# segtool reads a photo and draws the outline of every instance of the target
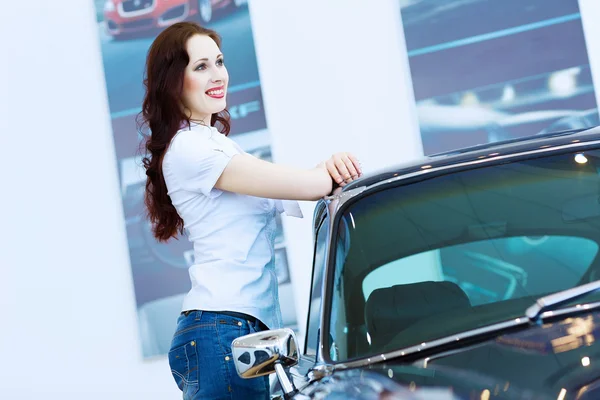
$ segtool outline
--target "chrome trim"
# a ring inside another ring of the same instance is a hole
[[[275,363],[274,367],[278,379],[283,391],[285,395],[288,395],[295,391],[295,387],[293,385],[291,381],[288,377],[284,368],[281,363]]]
[[[239,377],[245,379],[249,379],[269,375],[275,372],[283,389],[288,394],[294,390],[293,386],[284,369],[297,365],[299,359],[299,355],[296,337],[292,329],[287,328],[276,329],[253,333],[236,338],[231,344],[231,350],[236,371]]]
[[[329,218],[329,225],[327,233],[327,242],[326,251],[324,256],[325,262],[323,273],[323,280],[321,288],[321,304],[319,312],[320,314],[319,318],[320,322],[319,336],[316,357],[315,370],[318,368],[327,368],[331,366],[325,359],[323,356],[324,350],[324,343],[323,328],[326,322],[325,319],[324,306],[326,299],[327,288],[329,283],[329,279],[328,277],[330,268],[329,263],[330,252],[332,247],[333,219],[333,214],[338,200],[335,196],[341,192],[341,188],[339,188],[334,191],[333,196],[325,198],[325,210],[326,214],[325,218]]]
[[[536,300],[536,301],[533,305],[526,309],[525,314],[532,322],[538,321],[541,314],[547,309],[565,302],[573,300],[598,290],[600,290],[600,281],[595,281],[545,296]]]
[[[317,223],[317,208],[316,209],[313,215],[312,226],[312,236],[313,262],[311,274],[310,289],[308,303],[308,309],[306,317],[306,323],[304,335],[303,351],[303,355],[307,357],[312,357],[305,354],[309,339],[309,328],[311,312],[311,305],[313,293],[313,284],[315,277],[316,266],[315,261],[317,238],[318,233],[322,225],[325,224],[325,220]],[[324,282],[322,282],[321,288],[314,288],[316,290],[320,290],[321,296],[321,305],[318,311],[318,320],[320,325],[322,321],[322,304],[323,298]],[[323,207],[325,214],[324,219],[327,219],[327,201],[323,201],[318,203],[316,207]],[[325,265],[322,266],[324,270],[323,273],[326,273],[326,258],[325,259]],[[313,364],[315,366],[318,362],[316,355]],[[319,335],[318,340],[318,344],[322,343]],[[326,235],[329,235],[329,230],[328,228]],[[314,350],[319,353],[318,348]],[[324,204],[321,206],[318,204]],[[324,257],[327,257],[326,253]]]
[[[342,191],[342,188],[338,188],[334,191],[332,195],[324,197],[325,200],[340,200],[342,204],[348,200],[359,194],[367,188],[366,186],[362,186],[354,188],[347,191]]]
[[[459,333],[450,336],[413,346],[364,358],[358,360],[333,364],[336,370],[342,370],[346,369],[366,366],[373,363],[383,362],[390,359],[417,353],[423,350],[437,347],[467,339],[477,336],[523,325],[527,325],[531,322],[524,316],[523,316],[514,319]]]
[[[118,14],[122,17],[127,18],[140,16],[152,13],[155,10],[156,6],[156,1],[158,0],[152,0],[152,2],[151,6],[145,9],[132,12],[128,12],[124,11],[123,7],[123,3],[118,3],[117,8]]]
[[[322,212],[326,213],[327,215],[327,197],[323,197],[323,201],[319,201],[315,207],[312,220],[312,233],[313,243],[316,239],[317,233],[320,225],[320,221],[317,221],[317,218],[321,217]],[[322,207],[323,211],[319,211]],[[314,248],[314,243],[313,246]]]
[[[593,310],[600,307],[600,302],[594,302],[592,303],[582,304],[578,304],[574,306],[562,308],[555,310],[543,312],[539,315],[539,320],[545,320],[549,318],[565,315],[571,314],[576,312],[580,312],[584,311]]]
[[[463,347],[446,351],[429,356],[423,359],[417,360],[412,363],[412,365],[418,367],[423,368],[427,368],[429,364],[433,361],[444,358],[467,351],[471,349],[483,346],[483,344],[477,344],[471,345],[467,347]]]

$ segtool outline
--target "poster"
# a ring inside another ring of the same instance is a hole
[[[137,310],[142,351],[145,358],[167,354],[184,296],[191,287],[187,269],[194,262],[192,245],[185,236],[161,245],[153,238],[149,223],[144,217],[143,199],[145,176],[141,163],[140,136],[137,131],[136,118],[140,112],[144,93],[143,78],[146,55],[151,43],[160,31],[171,24],[185,20],[195,21],[206,27],[217,31],[222,36],[222,50],[225,55],[230,78],[227,103],[232,125],[230,137],[249,153],[266,160],[271,160],[270,138],[266,123],[247,0],[95,0],[96,12],[118,169]],[[276,269],[280,286],[279,293],[284,325],[296,330],[297,324],[285,242],[279,216],[276,243]]]
[[[598,114],[586,45],[577,0],[399,0],[422,141],[425,154],[429,155],[475,145],[524,137],[546,132],[588,127],[599,123]]]

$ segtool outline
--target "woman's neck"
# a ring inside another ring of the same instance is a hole
[[[190,122],[194,124],[198,124],[203,125],[210,127],[211,125],[211,115],[204,116],[200,116],[192,115],[190,118]]]

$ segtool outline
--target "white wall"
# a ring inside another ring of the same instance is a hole
[[[128,257],[93,2],[89,0],[66,0],[58,3],[39,0],[31,2],[10,1],[3,5],[0,40],[0,128],[3,150],[0,159],[3,186],[1,199],[2,221],[0,296],[0,398],[15,399],[179,399],[165,359],[142,362],[138,338],[134,297]],[[395,0],[285,2],[285,9],[280,0],[252,0],[251,7],[264,91],[276,160],[310,167],[334,151],[347,150],[357,153],[367,171],[420,153],[411,105]],[[305,220],[287,221],[286,227],[300,315],[304,315],[309,276],[311,204],[304,204]]]
[[[249,2],[268,126],[271,132],[274,161],[299,166],[312,166],[338,151],[350,151],[360,159],[366,172],[412,159],[422,154],[403,33],[397,0],[333,0],[273,1],[255,0]],[[284,218],[284,227],[289,253],[300,327],[304,332],[310,284],[312,257],[311,226],[314,203],[303,203],[304,219]]]
[[[598,19],[600,16],[600,2],[597,0],[579,0],[579,4],[583,29],[588,53],[592,76],[594,83],[596,99],[597,104],[600,106],[600,76],[600,26],[598,23]]]
[[[14,1],[3,3],[0,31],[0,89],[9,100],[2,110],[0,126],[3,150],[0,159],[2,174],[2,223],[0,295],[0,399],[177,399],[178,393],[165,360],[142,363],[138,341],[135,305],[121,205],[93,2],[89,0],[66,0],[59,3],[39,0],[31,2]]]

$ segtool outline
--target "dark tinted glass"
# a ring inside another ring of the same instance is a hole
[[[600,152],[571,153],[491,166],[435,177],[418,183],[386,189],[363,198],[346,210],[338,227],[330,325],[330,355],[335,360],[344,360],[411,346],[487,325],[523,316],[526,309],[539,297],[598,279],[600,270],[597,260],[600,238]]]

